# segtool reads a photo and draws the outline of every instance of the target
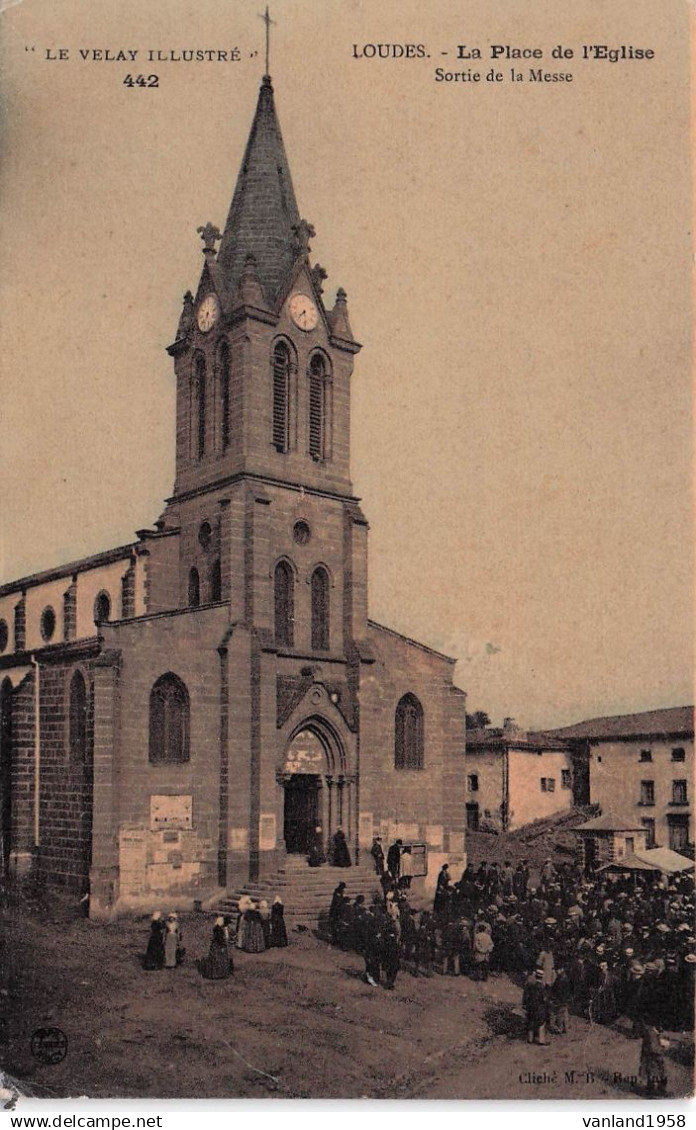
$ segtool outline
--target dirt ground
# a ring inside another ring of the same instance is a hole
[[[570,1032],[546,1048],[526,1045],[522,1028],[521,987],[506,976],[493,977],[486,985],[452,977],[415,978],[402,971],[392,993],[361,982],[362,963],[357,955],[337,951],[308,933],[290,932],[290,948],[253,955],[237,952],[235,977],[223,982],[205,982],[198,974],[194,960],[207,952],[213,918],[209,915],[182,916],[187,958],[179,969],[143,972],[141,962],[149,931],[148,919],[122,919],[105,926],[79,918],[70,910],[25,902],[2,907],[2,986],[0,1000],[0,1061],[2,1069],[40,1095],[108,1097],[244,1097],[478,1099],[637,1098],[638,1040],[629,1038],[624,1024],[607,1029],[572,1016]],[[669,1093],[673,1098],[691,1093],[691,1040],[675,1035],[668,1053]],[[68,1051],[62,1062],[53,1065],[39,1062],[31,1052],[31,1034],[44,1027],[58,1027],[67,1035]]]

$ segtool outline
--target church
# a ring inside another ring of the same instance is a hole
[[[0,588],[0,861],[5,878],[35,876],[44,884],[89,894],[93,916],[167,900],[183,906],[277,873],[290,857],[328,851],[336,831],[343,831],[354,864],[367,854],[375,834],[417,844],[433,878],[441,862],[463,863],[466,815],[465,696],[453,683],[454,660],[368,619],[368,525],[350,480],[351,372],[360,346],[353,336],[345,291],[326,302],[323,269],[309,258],[313,230],[298,209],[269,77],[264,77],[225,227],[201,226],[202,268],[196,292],[187,292],[170,352],[176,384],[176,466],[174,487],[160,518],[131,543],[6,584]]]

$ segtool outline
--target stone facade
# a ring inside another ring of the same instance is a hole
[[[659,846],[682,852],[693,844],[692,801],[694,766],[694,738],[693,707],[688,706],[589,720],[554,732],[571,744],[576,762],[587,764],[590,786],[590,801],[607,811],[620,813],[646,832],[647,847]]]
[[[509,718],[502,729],[473,730],[467,736],[467,815],[469,826],[492,830],[513,830],[533,821],[568,810],[575,802],[574,765],[570,746],[562,740],[545,734],[524,732]]]
[[[358,346],[350,327],[346,297],[339,289],[332,309],[323,304],[320,273],[309,264],[310,227],[299,218],[269,81],[265,78],[219,255],[217,228],[204,228],[203,269],[195,296],[187,294],[171,353],[176,381],[176,470],[173,494],[153,528],[140,530],[134,543],[0,588],[0,785],[4,869],[21,875],[33,868],[43,881],[89,892],[95,915],[166,898],[184,904],[277,872],[289,852],[326,851],[340,828],[355,862],[376,834],[413,840],[428,847],[432,879],[443,859],[464,862],[464,694],[453,685],[453,660],[368,620],[367,523],[350,482],[350,378]]]

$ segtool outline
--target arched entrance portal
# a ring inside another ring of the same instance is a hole
[[[292,738],[287,749],[283,769],[279,776],[284,789],[284,813],[283,820],[285,848],[289,854],[307,854],[315,847],[327,850],[334,832],[341,827],[350,844],[354,814],[354,804],[351,791],[355,779],[345,774],[345,756],[342,746],[333,731],[320,720],[316,719],[301,726]]]

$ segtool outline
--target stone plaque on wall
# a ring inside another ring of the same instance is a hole
[[[230,849],[234,851],[246,851],[248,847],[248,830],[245,828],[232,828],[230,831]]]
[[[260,850],[273,850],[276,846],[276,819],[274,814],[261,814],[259,822],[259,846]]]
[[[154,831],[161,831],[165,829],[192,830],[192,796],[178,795],[150,795],[150,828]]]
[[[144,889],[147,863],[147,834],[145,829],[123,829],[119,835],[120,886],[123,894],[136,894]]]

